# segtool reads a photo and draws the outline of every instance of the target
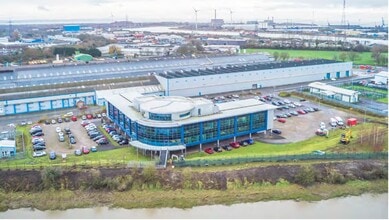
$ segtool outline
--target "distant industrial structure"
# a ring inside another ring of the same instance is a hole
[[[156,78],[165,90],[165,95],[170,96],[180,95],[185,96],[198,96],[217,93],[256,89],[264,87],[272,87],[296,83],[327,79],[348,77],[352,76],[352,62],[340,62],[320,59],[318,60],[306,60],[298,61],[278,62],[262,63],[239,65],[229,65],[222,67],[217,67],[192,70],[169,71],[157,74]]]

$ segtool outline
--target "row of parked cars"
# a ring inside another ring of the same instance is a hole
[[[30,128],[29,132],[32,137],[31,139],[33,151],[34,151],[32,156],[35,157],[40,157],[45,156],[47,155],[45,151],[44,151],[46,148],[46,144],[44,139],[43,138],[44,134],[42,129],[40,125],[36,124],[37,125],[32,125],[31,130]],[[56,158],[56,155],[54,151],[52,151],[51,153],[50,151],[49,158],[52,160]]]
[[[129,143],[128,139],[118,133],[114,126],[113,126],[109,124],[103,124],[102,126],[105,130],[112,138],[114,140],[121,145],[125,145]]]
[[[303,115],[307,114],[311,112],[314,112],[319,111],[319,108],[315,107],[306,107],[306,108],[288,112],[284,113],[277,114],[275,118],[273,119],[285,124],[286,121],[286,118],[294,116]]]
[[[99,131],[98,132],[97,126],[93,123],[89,122],[91,121],[85,121],[85,120],[81,122],[81,124],[86,130],[89,137],[98,144],[101,145],[107,144],[109,143],[107,138]]]
[[[235,149],[240,148],[240,146],[246,147],[246,146],[254,144],[256,142],[251,138],[237,142],[232,142],[227,145],[211,147],[205,149],[204,152],[209,154],[213,154],[215,152],[223,152],[223,150],[226,151],[232,151],[230,150]]]

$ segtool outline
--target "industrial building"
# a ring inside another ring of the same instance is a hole
[[[325,84],[326,83],[318,82],[313,82],[308,85],[309,88],[311,93],[321,95],[319,96],[326,97],[332,99],[338,100],[343,102],[354,103],[358,102],[359,100],[359,92],[357,91],[350,90],[337,87]]]
[[[96,104],[96,96],[95,91],[90,91],[88,92],[66,92],[65,94],[57,95],[52,95],[46,94],[43,96],[30,96],[33,94],[28,94],[24,97],[18,96],[18,98],[9,96],[9,97],[6,96],[0,97],[0,115],[10,115],[24,113],[37,112],[46,110],[50,110],[67,108],[74,107],[80,102],[87,105],[92,105]]]
[[[106,97],[108,117],[118,126],[131,138],[131,145],[143,150],[160,151],[170,151],[183,150],[188,147],[199,146],[201,151],[203,144],[213,142],[219,144],[219,141],[227,139],[235,139],[240,136],[249,135],[259,132],[264,132],[273,128],[274,106],[259,101],[255,99],[249,99],[217,104],[215,104],[211,101],[203,98],[190,98],[179,96],[143,96],[138,93],[123,93]]]
[[[382,71],[381,72],[376,74],[374,78],[374,82],[377,84],[389,85],[388,84],[388,72]]]
[[[352,62],[339,62],[331,60],[319,59],[315,60],[292,61],[282,62],[259,63],[239,65],[231,65],[208,68],[192,70],[169,71],[155,75],[157,79],[164,89],[166,95],[198,96],[217,93],[255,89],[265,87],[270,87],[318,80],[347,77],[352,76]]]
[[[16,154],[16,147],[15,140],[0,140],[0,158],[15,156]]]

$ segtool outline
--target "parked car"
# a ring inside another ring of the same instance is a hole
[[[55,160],[56,158],[56,153],[53,151],[51,151],[49,155],[50,160]]]
[[[63,130],[59,127],[56,127],[56,132],[58,133],[62,131]]]
[[[234,148],[239,148],[240,146],[241,145],[237,142],[231,142],[229,145]]]
[[[82,149],[82,153],[85,154],[89,154],[90,150],[85,146],[83,146]]]
[[[93,119],[93,115],[91,114],[87,114],[86,117],[88,119]]]
[[[44,133],[42,132],[37,132],[32,135],[35,137],[37,137],[44,136]]]
[[[69,117],[65,117],[64,120],[66,122],[70,122],[70,118]]]
[[[81,119],[84,120],[88,119],[87,118],[86,115],[82,115]]]
[[[74,137],[70,138],[69,139],[70,144],[76,144],[76,141]]]
[[[65,139],[63,135],[59,135],[58,138],[58,139],[60,142],[64,142],[65,140]]]
[[[33,149],[34,151],[38,151],[46,149],[46,147],[45,146],[37,145],[33,145]]]
[[[97,114],[96,116],[97,118],[101,118],[102,117],[101,114]]]
[[[62,123],[63,122],[62,118],[58,118],[57,121],[58,123]]]
[[[337,125],[337,120],[334,118],[330,118],[330,122],[329,123],[332,127],[336,127]]]
[[[343,119],[341,117],[337,116],[335,118],[336,122],[337,120],[337,125],[342,126],[344,125]]]
[[[279,122],[284,123],[286,122],[286,119],[282,118],[280,118],[276,120]]]
[[[107,139],[106,138],[102,138],[98,140],[97,139],[96,143],[101,145],[108,144],[109,143]]]
[[[213,148],[214,152],[222,152],[222,148],[220,146],[216,146]]]
[[[301,109],[300,109],[296,111],[298,112],[298,113],[303,115],[307,113],[303,110]]]
[[[76,149],[74,152],[75,155],[77,156],[81,156],[82,155],[82,151],[80,149]]]
[[[52,119],[51,122],[51,124],[56,124],[57,123],[55,119]]]
[[[279,129],[272,129],[272,133],[276,134],[280,134],[283,132]]]
[[[104,135],[99,135],[91,139],[94,141],[95,141],[99,139],[104,137]]]
[[[106,117],[106,113],[102,113],[102,115],[101,113],[102,117]]]
[[[249,143],[245,140],[243,140],[239,142],[240,146],[244,146],[244,147],[249,145]]]
[[[209,154],[213,154],[214,152],[212,148],[207,148],[203,151]]]
[[[77,117],[76,116],[72,116],[71,119],[73,122],[77,121]]]
[[[92,146],[91,148],[91,152],[97,152],[97,147],[96,146]]]
[[[298,116],[298,112],[296,111],[293,111],[289,112],[289,113],[294,116]]]
[[[45,120],[45,124],[48,125],[50,124],[50,120]]]
[[[129,139],[124,139],[120,141],[119,142],[120,145],[125,145],[129,143],[128,140]]]
[[[231,151],[233,148],[229,145],[225,145],[221,147],[223,148],[223,149],[227,151]]]
[[[81,123],[82,126],[84,127],[89,124],[91,123],[88,121],[83,120]]]
[[[64,130],[66,134],[70,134],[71,132],[70,128],[64,128]]]
[[[35,151],[37,152],[33,152],[33,157],[39,157],[47,155],[46,154],[46,152],[44,151]]]

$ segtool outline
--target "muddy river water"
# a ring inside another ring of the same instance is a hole
[[[68,218],[75,218],[80,219],[85,218],[96,219],[100,218],[117,219],[153,219],[157,218],[170,219],[177,219],[194,218],[199,219],[206,218],[227,219],[236,218],[240,219],[281,218],[307,219],[330,218],[373,219],[388,219],[388,193],[385,194],[364,194],[360,196],[352,196],[314,202],[280,201],[274,201],[250,203],[241,203],[228,206],[224,205],[215,205],[194,207],[188,209],[166,208],[136,209],[129,209],[101,207],[78,209],[71,209],[59,211],[43,211],[25,208],[0,212],[0,219],[21,218],[33,219],[36,218],[42,219],[46,218],[53,219],[59,218],[63,219]]]

